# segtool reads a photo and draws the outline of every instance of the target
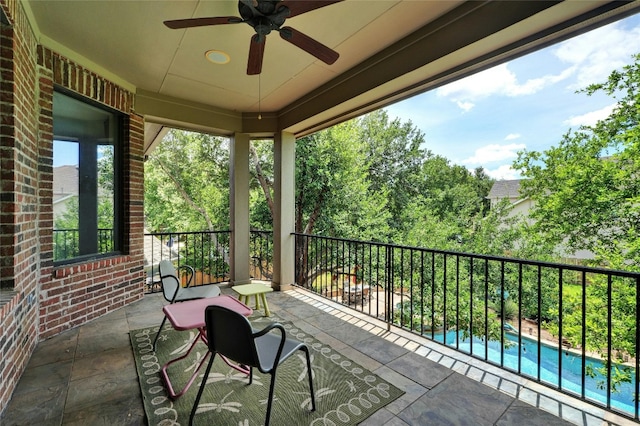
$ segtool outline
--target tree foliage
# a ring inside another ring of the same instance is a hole
[[[635,64],[627,66],[621,71],[614,71],[605,83],[591,85],[581,92],[587,95],[602,92],[612,97],[617,105],[610,116],[593,126],[583,126],[564,135],[558,146],[543,152],[522,152],[514,165],[527,179],[523,183],[523,192],[537,203],[531,215],[536,219],[535,230],[556,244],[565,244],[569,251],[588,249],[596,254],[598,264],[633,270],[640,270],[640,235],[638,231],[640,220],[640,135],[640,54]]]
[[[568,252],[587,249],[596,254],[595,265],[630,271],[640,271],[640,237],[638,231],[640,220],[640,83],[640,55],[635,55],[635,63],[613,72],[604,83],[592,84],[580,92],[588,96],[601,92],[613,98],[616,106],[610,115],[592,126],[583,126],[564,135],[558,146],[543,152],[521,152],[515,165],[527,179],[523,184],[524,193],[536,202],[532,215],[537,221],[532,227],[536,235],[547,244],[565,246]],[[612,387],[614,392],[619,383],[631,381],[630,369],[609,363],[637,355],[636,329],[638,284],[636,280],[619,277],[586,276],[578,292],[568,291],[563,293],[562,331],[556,321],[548,322],[551,331],[575,344],[583,345],[588,350],[599,352],[606,361],[603,367],[598,370],[590,368],[587,373],[593,376],[600,372],[604,378],[610,366],[612,374]]]
[[[357,120],[353,120],[303,138],[296,143],[296,232],[351,238],[363,236],[375,239],[374,233],[386,235],[385,218],[387,214],[383,194],[377,192],[372,199],[368,197],[370,193],[366,159],[364,155],[365,146],[361,137],[362,129]]]
[[[145,164],[145,209],[146,223],[150,230],[161,232],[216,230],[229,229],[229,147],[227,139],[203,134],[172,130],[156,148]]]
[[[386,221],[389,229],[393,230],[393,235],[388,235],[395,240],[402,237],[410,228],[409,224],[404,221],[404,213],[413,199],[421,193],[421,175],[423,163],[428,152],[422,147],[425,143],[424,136],[410,121],[403,123],[398,119],[390,120],[385,110],[378,110],[362,117],[356,122],[361,128],[360,137],[363,144],[363,154],[366,167],[366,175],[369,182],[368,195],[374,198],[378,196],[385,197],[385,209],[389,216]],[[383,240],[388,236],[383,234],[378,240]]]

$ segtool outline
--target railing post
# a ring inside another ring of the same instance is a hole
[[[386,302],[385,317],[387,324],[387,331],[391,331],[391,326],[393,319],[393,302],[392,298],[393,294],[392,288],[393,284],[393,268],[392,249],[391,245],[385,245],[385,300]]]

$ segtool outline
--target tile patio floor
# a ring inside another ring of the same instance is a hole
[[[397,330],[387,331],[383,323],[302,290],[295,289],[287,292],[273,292],[267,296],[272,313],[295,323],[301,328],[405,391],[405,395],[377,412],[361,424],[369,426],[380,425],[604,425],[638,425],[631,421],[588,405],[425,339]],[[165,301],[158,293],[82,326],[63,333],[39,344],[0,422],[2,426],[25,425],[145,425],[146,421],[128,331],[159,324],[162,318],[161,308]],[[223,294],[234,294],[229,288],[223,288]]]

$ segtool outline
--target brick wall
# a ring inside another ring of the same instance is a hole
[[[38,63],[40,67],[40,143],[41,157],[40,164],[41,176],[39,189],[41,196],[40,214],[41,262],[39,326],[40,338],[46,338],[105,314],[140,298],[143,293],[144,274],[143,265],[143,158],[144,128],[142,118],[133,113],[134,95],[49,49],[38,47]],[[62,86],[86,97],[128,114],[125,127],[124,162],[123,172],[125,177],[124,197],[125,217],[124,229],[128,230],[123,249],[127,255],[60,267],[53,267],[52,158],[52,101],[54,85]]]
[[[84,323],[130,303],[142,297],[144,280],[143,259],[143,154],[144,120],[133,112],[135,98],[133,94],[38,43],[17,0],[0,0],[0,6],[9,21],[9,25],[0,24],[0,218],[0,377],[0,414],[3,412],[37,342]],[[124,182],[125,234],[123,255],[60,267],[53,267],[53,210],[52,206],[53,152],[53,91],[55,86],[60,86],[127,114],[124,154]]]
[[[0,392],[0,412],[3,410],[35,347],[38,337],[37,298],[37,285],[39,277],[38,232],[37,228],[38,200],[36,189],[38,181],[37,99],[36,40],[16,2],[3,0],[3,11],[13,25],[0,25],[0,122],[0,293]]]

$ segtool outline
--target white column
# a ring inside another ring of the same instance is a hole
[[[249,239],[250,235],[249,216],[249,134],[235,133],[230,144],[230,227],[231,231],[230,244],[230,279],[232,285],[246,284],[251,282],[249,271]]]
[[[294,282],[294,262],[295,238],[291,234],[295,229],[295,136],[290,133],[282,132],[276,134],[274,140],[274,208],[275,212],[273,220],[274,226],[273,287],[277,290],[287,290]]]

